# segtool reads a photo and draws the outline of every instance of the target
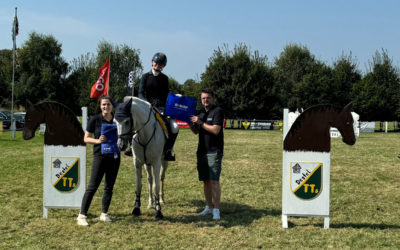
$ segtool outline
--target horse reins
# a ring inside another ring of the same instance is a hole
[[[139,137],[138,135],[137,140],[134,139],[136,143],[143,147],[144,151],[144,160],[147,165],[147,161],[146,152],[147,146],[153,138],[155,134],[157,125],[158,124],[154,123],[154,127],[153,132],[151,136],[148,141],[144,144],[139,141]],[[147,120],[140,129],[137,130],[133,132],[133,135],[138,134],[150,121],[153,108],[154,107],[150,106],[149,114]],[[120,135],[120,137],[128,135],[130,135],[133,128],[133,120],[132,115],[131,113],[129,117],[130,119],[130,127],[129,132]]]
[[[134,130],[134,134],[138,133],[141,130],[148,124],[151,118],[152,110],[152,106],[150,106],[150,109],[149,114],[147,120],[140,129],[139,129],[135,131]],[[131,121],[131,126],[130,130],[132,130],[133,124],[132,114],[130,115]]]
[[[122,134],[117,137],[123,138],[121,137],[126,137],[128,135],[130,136],[132,133],[131,132],[133,128],[133,121],[132,114],[129,115],[130,123],[130,127],[128,131],[128,132]],[[141,128],[135,131],[133,131],[133,135],[137,133],[147,125],[147,123],[149,123],[151,116],[151,112],[152,114],[151,109],[152,109],[150,106],[150,111],[146,122],[145,122]]]

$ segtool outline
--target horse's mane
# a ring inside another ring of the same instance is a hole
[[[341,110],[341,108],[337,106],[329,104],[320,104],[318,105],[312,106],[303,111],[297,118],[293,124],[290,129],[289,134],[291,134],[298,130],[301,126],[303,121],[308,118],[308,115],[313,113],[320,112],[324,112],[328,110],[338,112],[342,111]]]
[[[53,110],[57,112],[60,116],[61,117],[66,117],[67,121],[69,121],[75,130],[82,134],[83,135],[84,133],[81,124],[72,110],[63,104],[57,102],[49,101],[45,101],[47,102],[42,102],[35,105],[36,109],[40,111]]]
[[[151,105],[149,102],[138,97],[132,97],[132,100],[138,103],[142,103],[150,107]]]

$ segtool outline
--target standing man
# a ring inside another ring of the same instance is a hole
[[[152,61],[152,69],[148,72],[143,75],[140,82],[139,89],[139,98],[147,101],[164,113],[166,105],[169,92],[169,80],[167,76],[161,72],[167,64],[167,58],[165,54],[160,51],[153,56]],[[164,160],[169,161],[175,161],[175,155],[173,152],[173,146],[177,137],[179,129],[177,122],[173,118],[167,117],[168,138],[165,145],[164,150],[165,154],[164,156]]]
[[[213,93],[208,89],[203,89],[201,95],[201,101],[203,108],[197,112],[197,115],[191,117],[190,127],[194,134],[199,134],[199,139],[197,153],[197,166],[199,181],[203,181],[206,205],[203,211],[198,214],[199,215],[213,214],[213,220],[220,220],[220,210],[219,210],[221,191],[219,179],[220,179],[221,167],[224,146],[223,125],[224,116],[222,109],[215,105],[215,99]]]

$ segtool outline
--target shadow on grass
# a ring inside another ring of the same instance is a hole
[[[10,138],[1,138],[1,135],[0,137],[0,141],[9,142],[14,142],[17,140]]]
[[[204,200],[194,200],[186,204],[182,204],[183,206],[194,207],[198,207],[198,211],[184,213],[172,216],[164,211],[164,217],[161,221],[154,218],[154,209],[148,209],[145,207],[141,207],[142,215],[138,217],[134,217],[130,214],[123,214],[117,213],[113,214],[115,221],[129,221],[140,224],[149,222],[153,222],[157,223],[162,221],[171,223],[182,224],[195,224],[200,227],[210,227],[221,226],[227,228],[240,225],[243,226],[249,226],[252,222],[265,216],[281,216],[281,210],[271,209],[255,209],[248,205],[231,202],[224,202],[220,203],[221,219],[217,221],[212,220],[212,215],[199,216],[196,214],[204,208]],[[87,216],[92,219],[94,216],[90,214]]]
[[[256,209],[244,204],[235,203],[229,202],[223,202],[220,204],[221,218],[219,221],[212,220],[212,215],[197,216],[197,213],[202,211],[204,205],[204,201],[194,200],[195,201],[190,201],[189,205],[200,209],[194,213],[187,214],[177,217],[165,217],[164,220],[174,223],[179,223],[188,224],[195,223],[200,226],[207,227],[213,227],[218,225],[227,228],[237,226],[239,225],[244,226],[250,225],[252,222],[265,216],[281,216],[281,210],[269,209]]]
[[[365,223],[334,223],[329,225],[329,228],[333,228],[340,229],[344,228],[363,229],[381,230],[392,229],[400,229],[400,225],[379,224]],[[291,221],[288,221],[288,226],[289,228],[300,227],[306,227],[311,226],[324,228],[324,223],[319,222],[315,222],[315,220],[319,220],[320,221],[324,219],[321,217],[290,217]],[[300,221],[296,221],[296,218],[303,219],[303,221],[299,222]],[[308,223],[304,223],[304,219],[308,219]]]
[[[210,227],[221,226],[227,228],[240,225],[245,226],[250,225],[252,222],[265,216],[281,216],[281,210],[269,209],[256,209],[243,204],[228,202],[223,202],[220,204],[221,218],[218,222],[212,219],[212,215],[198,216],[197,213],[203,209],[204,204],[204,200],[195,200],[189,202],[188,206],[200,208],[194,213],[186,213],[176,216],[170,216],[164,213],[164,217],[161,221],[180,224],[190,224],[194,223],[201,227]],[[142,215],[138,217],[134,217],[129,214],[113,214],[116,220],[122,220],[133,221],[140,224],[147,222],[157,222],[152,213],[154,212],[145,211],[146,208],[142,208]],[[88,217],[93,217],[89,215]]]
[[[380,224],[376,224],[358,223],[360,224],[354,223],[341,223],[337,224],[332,224],[331,223],[330,228],[345,228],[366,229],[380,230],[393,229],[400,229],[400,225],[396,225]]]

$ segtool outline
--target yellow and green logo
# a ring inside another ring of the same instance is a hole
[[[311,200],[319,196],[322,190],[323,185],[322,180],[322,176],[323,164],[318,162],[291,162],[290,166],[291,170],[290,174],[291,178],[291,190],[294,195],[300,199],[305,200]]]
[[[242,126],[243,125],[245,129],[249,129],[247,128],[249,127],[251,123],[249,122],[242,122]]]
[[[51,157],[52,165],[51,177],[52,179],[52,184],[55,189],[61,192],[70,192],[77,188],[79,183],[79,170],[80,164],[79,157]]]

